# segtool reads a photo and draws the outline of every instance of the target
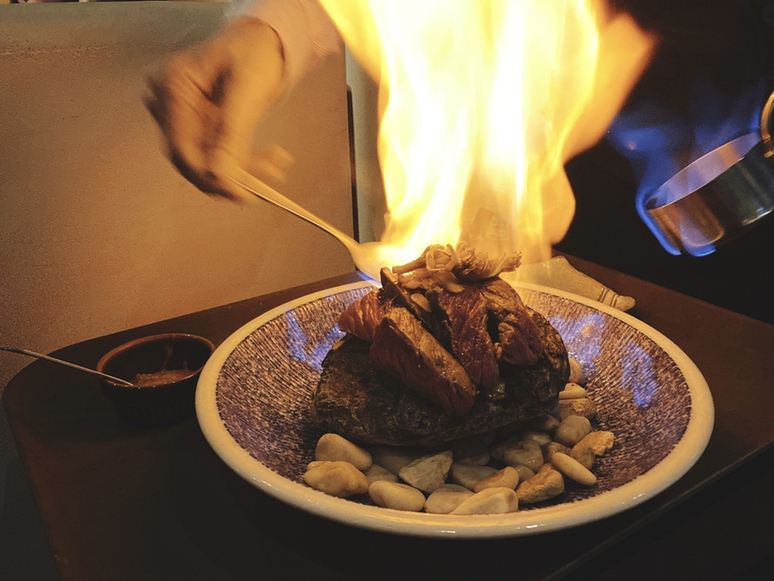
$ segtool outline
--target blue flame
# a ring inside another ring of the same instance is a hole
[[[654,100],[642,100],[618,115],[608,130],[607,139],[616,150],[629,161],[638,183],[635,205],[637,212],[667,252],[678,256],[681,251],[665,238],[647,211],[647,206],[659,206],[675,200],[654,199],[654,192],[679,171],[700,157],[736,138],[755,131],[759,128],[762,104],[766,98],[766,83],[761,79],[746,87],[738,94],[721,94],[707,77],[698,77],[694,82],[689,96],[690,110],[687,115],[681,114]],[[708,242],[691,251],[692,255],[701,256],[714,252],[716,246]],[[692,233],[687,231],[684,236],[689,237]]]

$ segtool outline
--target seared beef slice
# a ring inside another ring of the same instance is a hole
[[[476,389],[468,375],[460,364],[422,325],[417,319],[404,309],[395,307],[384,316],[374,332],[369,357],[373,367],[396,376],[425,398],[440,405],[446,413],[452,416],[461,416],[474,404]]]
[[[352,304],[339,316],[338,323],[341,330],[351,334],[361,339],[369,341],[372,340],[373,332],[381,320],[388,305],[380,300],[379,291],[374,290]]]
[[[389,300],[396,306],[403,307],[420,320],[431,333],[440,340],[443,330],[438,320],[418,305],[412,298],[412,292],[400,283],[397,275],[387,268],[382,268],[380,276],[383,288],[382,290],[383,298]]]
[[[463,291],[458,293],[449,292],[440,288],[428,293],[428,298],[437,309],[443,313],[444,321],[448,328],[451,339],[452,353],[462,365],[474,383],[485,389],[495,386],[499,380],[499,369],[493,343],[487,329],[487,304],[476,286],[467,285]]]
[[[519,295],[511,285],[499,278],[487,280],[480,284],[481,293],[487,304],[490,315],[497,321],[502,360],[515,365],[530,365],[535,364],[542,353],[543,347],[537,328],[528,313]]]

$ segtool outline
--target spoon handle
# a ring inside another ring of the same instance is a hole
[[[355,240],[343,232],[284,196],[246,171],[240,168],[233,168],[234,175],[225,175],[229,180],[258,197],[277,206],[318,227],[339,240],[350,252],[359,245]]]
[[[134,387],[133,384],[125,380],[88,368],[43,354],[23,349],[8,347],[4,347],[0,346],[0,350],[29,356],[66,366],[77,370],[96,375],[127,387]]]

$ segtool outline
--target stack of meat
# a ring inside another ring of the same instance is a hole
[[[338,321],[342,330],[371,343],[370,360],[374,367],[398,377],[423,397],[441,406],[446,413],[453,416],[464,415],[472,406],[479,387],[490,399],[499,399],[505,396],[504,385],[500,378],[500,363],[534,365],[542,353],[542,343],[536,326],[515,289],[497,276],[504,269],[513,270],[518,264],[518,255],[504,259],[495,264],[465,245],[458,249],[436,245],[428,248],[420,259],[407,265],[381,271],[382,289],[369,294],[346,310]]]
[[[381,271],[382,286],[350,306],[339,318],[339,327],[348,334],[344,344],[330,353],[323,364],[323,373],[313,401],[313,416],[321,427],[363,442],[404,444],[440,442],[539,414],[552,408],[569,372],[566,350],[558,334],[542,316],[529,310],[513,287],[498,277],[500,272],[516,269],[520,261],[517,254],[493,260],[463,244],[457,247],[433,245],[417,261]]]

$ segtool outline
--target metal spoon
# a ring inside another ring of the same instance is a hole
[[[396,256],[400,256],[406,252],[400,247],[373,242],[361,244],[337,228],[303,208],[253,176],[241,168],[233,168],[231,175],[225,175],[228,179],[245,190],[266,201],[295,215],[316,226],[334,237],[346,247],[359,271],[374,281],[380,281],[380,270],[384,265],[393,264]]]
[[[45,360],[98,376],[107,379],[124,386],[129,387],[134,387],[133,384],[125,380],[88,368],[43,354],[23,349],[8,347],[4,347],[0,346],[0,350],[29,356]]]

